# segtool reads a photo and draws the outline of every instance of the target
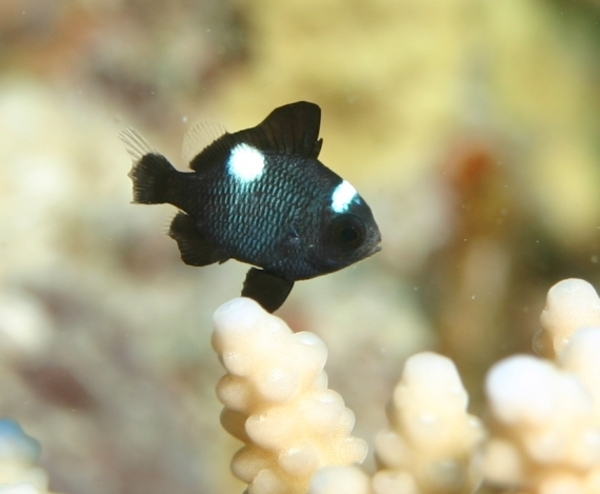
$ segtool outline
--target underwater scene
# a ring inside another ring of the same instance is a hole
[[[0,494],[600,494],[600,3],[593,0],[4,0],[0,4]]]

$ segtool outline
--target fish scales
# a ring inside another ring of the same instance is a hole
[[[319,191],[319,186],[323,187],[322,181],[306,179],[300,171],[298,161],[291,161],[280,165],[276,156],[266,158],[265,171],[265,179],[243,186],[239,184],[225,172],[216,174],[209,180],[197,181],[197,189],[190,194],[196,201],[194,205],[188,205],[186,210],[193,210],[195,219],[208,236],[220,239],[220,247],[228,256],[242,261],[264,266],[280,274],[291,273],[297,280],[314,275],[315,271],[308,266],[302,265],[302,260],[287,256],[283,260],[275,259],[272,254],[295,229],[302,229],[303,215],[319,197],[327,193],[327,188]],[[278,185],[284,183],[284,176],[298,193],[294,194],[290,193],[288,188]],[[330,178],[331,184],[340,181],[333,173]],[[318,163],[314,161],[304,167],[319,167]],[[211,221],[212,217],[224,218],[224,221]],[[287,266],[285,270],[277,267],[283,264]],[[203,193],[204,188],[211,192]],[[307,241],[313,240],[308,236]]]

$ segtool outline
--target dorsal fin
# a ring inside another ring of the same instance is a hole
[[[309,102],[301,101],[279,107],[272,111],[260,124],[255,127],[237,132],[231,135],[238,141],[245,142],[255,146],[260,150],[317,159],[323,141],[319,137],[321,111],[319,106]]]
[[[182,157],[185,163],[189,163],[206,148],[215,141],[227,133],[225,128],[219,122],[210,120],[206,120],[195,123],[187,132],[184,137],[182,147]]]
[[[213,167],[221,165],[228,157],[232,148],[235,144],[232,138],[232,134],[226,133],[214,141],[191,160],[189,165],[191,169],[197,172],[203,172],[207,171]]]
[[[204,171],[223,162],[227,159],[232,148],[241,143],[246,143],[264,152],[293,155],[306,158],[316,159],[321,149],[322,141],[319,137],[321,111],[319,106],[313,103],[301,101],[279,107],[274,110],[257,126],[230,134],[226,133],[214,141],[190,161],[190,168],[198,172]]]

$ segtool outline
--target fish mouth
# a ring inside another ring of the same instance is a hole
[[[371,257],[372,256],[376,254],[382,250],[382,248],[379,244],[379,243],[375,245],[370,249],[368,250],[365,256],[365,258]]]
[[[355,262],[366,259],[376,254],[382,250],[381,244],[381,237],[378,231],[373,231],[372,237],[367,240],[354,254]]]
[[[377,227],[373,228],[370,228],[371,232],[372,239],[370,243],[370,247],[367,251],[366,257],[369,257],[381,251],[382,250],[381,243],[381,234],[378,228]]]

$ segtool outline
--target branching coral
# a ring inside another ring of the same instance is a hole
[[[355,419],[336,393],[327,389],[327,380],[323,368],[327,352],[323,342],[311,333],[293,334],[281,320],[265,312],[249,299],[236,299],[216,311],[213,344],[228,372],[218,385],[218,395],[226,407],[222,415],[223,426],[233,435],[246,443],[233,460],[233,472],[249,484],[249,493],[370,494],[442,494],[475,492],[480,481],[523,494],[600,494],[600,304],[600,300],[590,284],[580,280],[566,280],[551,288],[542,318],[544,349],[555,361],[520,354],[497,363],[488,374],[486,387],[490,413],[488,434],[479,419],[467,413],[468,397],[453,362],[429,351],[408,359],[389,408],[390,427],[376,437],[376,454],[380,468],[372,477],[356,465],[366,456],[366,443],[349,435]]]
[[[483,428],[479,419],[467,413],[468,396],[453,363],[445,357],[426,351],[407,360],[401,380],[395,388],[389,414],[391,428],[378,434],[376,441],[377,454],[383,469],[376,473],[373,479],[373,487],[376,494],[389,494],[408,491],[406,486],[412,486],[408,492],[421,493],[450,493],[473,492],[481,479],[472,467],[473,453],[483,438]]]
[[[541,316],[542,329],[538,333],[535,340],[537,352],[543,356],[551,358],[559,354],[570,339],[574,332],[583,327],[600,326],[600,300],[592,285],[585,281],[577,279],[568,279],[558,283],[549,290],[547,297],[546,306]]]
[[[366,443],[349,435],[354,423],[354,416],[344,405],[340,395],[326,388],[327,379],[323,369],[327,353],[325,345],[316,335],[304,332],[295,334],[278,318],[267,313],[250,299],[236,299],[216,311],[213,344],[228,372],[218,384],[217,394],[226,407],[222,414],[222,424],[228,432],[246,443],[233,460],[232,468],[236,476],[248,483],[250,493],[305,492],[314,473],[322,468],[312,483],[311,492],[368,492],[372,485],[375,493],[399,492],[398,488],[409,486],[416,493],[451,493],[472,490],[477,481],[470,468],[472,453],[482,436],[481,422],[466,413],[468,399],[455,367],[449,359],[432,353],[418,354],[407,361],[403,376],[395,390],[390,413],[391,428],[377,436],[377,452],[383,469],[371,480],[357,468],[334,468],[360,462],[366,456]]]
[[[328,465],[347,465],[363,461],[367,452],[366,442],[349,435],[354,425],[354,414],[346,408],[340,395],[327,388],[327,377],[323,369],[328,352],[322,340],[312,333],[293,333],[282,320],[265,312],[255,301],[241,297],[226,304],[216,311],[214,318],[215,327],[212,343],[228,373],[222,378],[217,387],[217,393],[225,408],[221,416],[222,425],[231,434],[247,444],[233,458],[232,469],[235,475],[249,485],[248,493],[306,493],[310,479],[318,468]]]
[[[544,347],[546,352],[556,356],[556,363],[529,356],[514,356],[495,365],[487,376],[487,392],[493,419],[491,425],[493,434],[486,448],[484,467],[486,478],[489,482],[512,488],[521,489],[520,493],[552,494],[557,493],[580,494],[595,494],[600,492],[600,358],[600,327],[587,327],[600,324],[599,312],[600,300],[591,286],[582,280],[564,280],[549,290],[547,304],[541,318],[543,327],[551,347]]]
[[[342,492],[361,494],[442,494],[474,492],[482,477],[473,464],[474,454],[484,435],[480,420],[466,412],[468,398],[454,364],[448,358],[426,351],[407,360],[403,374],[394,391],[389,410],[390,428],[379,433],[376,439],[376,451],[381,468],[371,479],[355,467],[335,468],[324,468],[317,473],[312,482],[310,494],[331,494]],[[352,488],[346,487],[352,481]]]

